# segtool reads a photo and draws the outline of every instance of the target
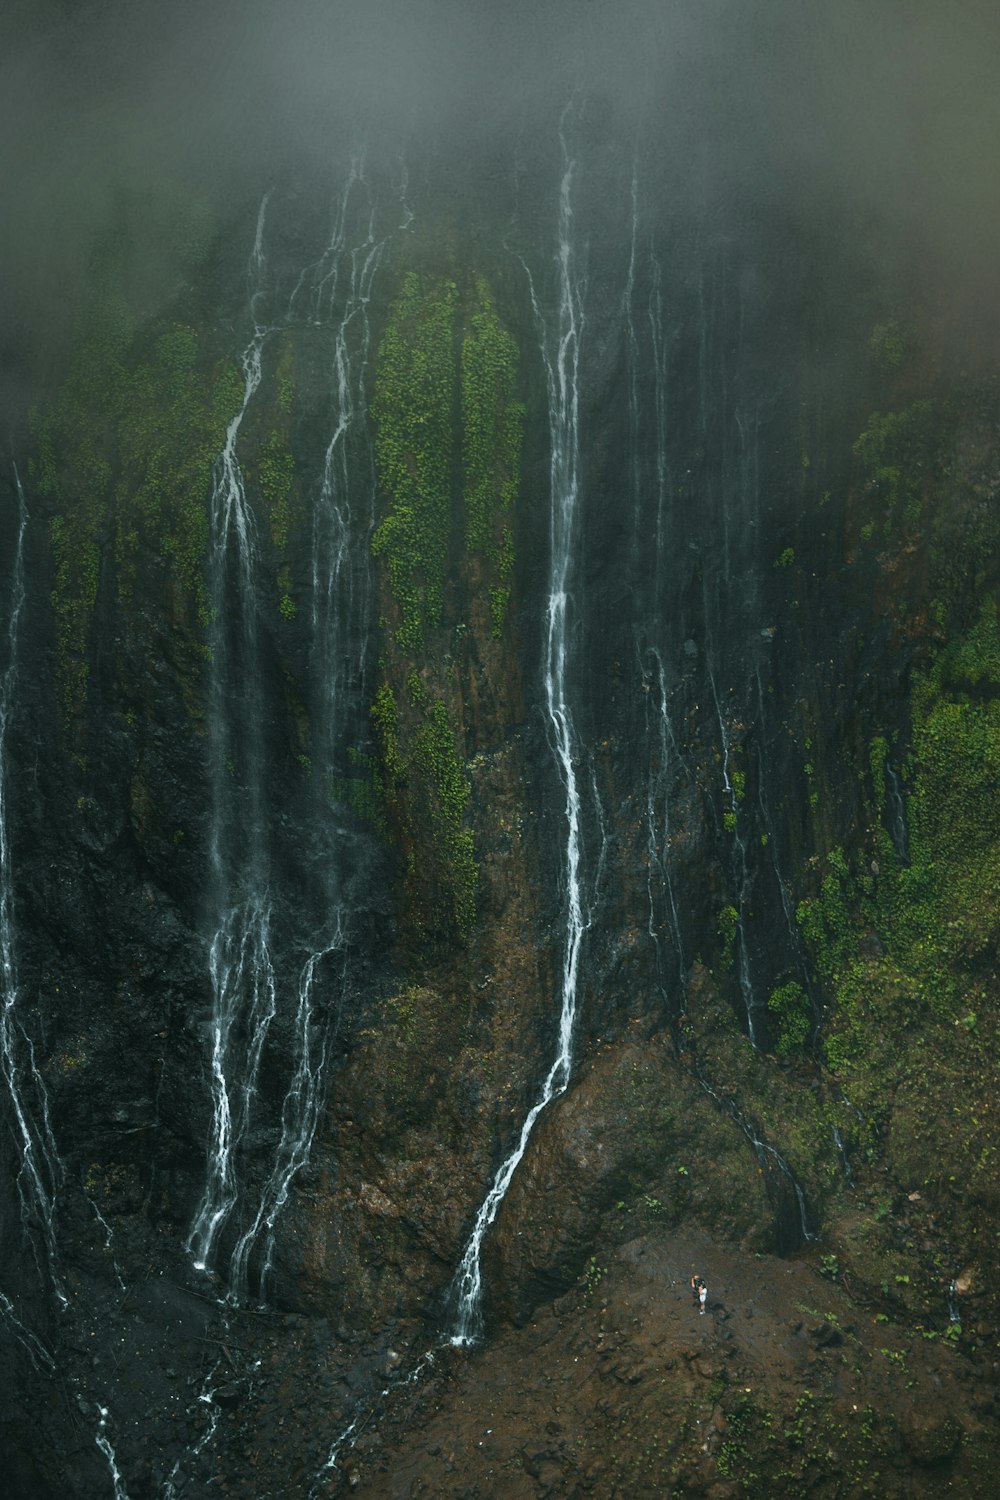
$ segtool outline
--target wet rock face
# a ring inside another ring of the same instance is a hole
[[[567,558],[564,675],[551,691],[552,446],[564,440],[548,385],[560,289],[550,259],[557,210],[532,225],[533,288],[492,249],[503,234],[389,234],[375,276],[284,324],[263,347],[260,391],[245,400],[245,266],[230,249],[198,274],[203,316],[183,301],[120,356],[135,400],[93,374],[109,473],[96,489],[74,411],[62,410],[57,480],[37,453],[15,719],[4,745],[20,1018],[33,1047],[60,1161],[51,1258],[37,1195],[22,1207],[16,1123],[5,1100],[2,1254],[16,1384],[6,1422],[16,1496],[107,1495],[111,1445],[132,1498],[206,1493],[221,1473],[232,1495],[309,1495],[334,1442],[358,1417],[363,1431],[317,1491],[397,1494],[752,1493],[792,1470],[801,1493],[856,1481],[876,1453],[890,1493],[987,1492],[980,1465],[995,1422],[979,1357],[996,1330],[994,1258],[971,1233],[997,1195],[987,1106],[994,985],[979,929],[949,954],[961,971],[961,1014],[937,1016],[938,990],[901,968],[899,907],[881,895],[920,856],[906,813],[907,673],[927,666],[932,583],[879,505],[907,455],[881,449],[874,479],[857,480],[851,454],[867,356],[862,314],[845,393],[812,402],[797,303],[765,224],[742,225],[740,243],[679,223],[666,261],[652,204],[622,236],[593,180],[579,201],[578,250],[591,256],[579,370],[579,492]],[[581,942],[569,1085],[543,1110],[482,1249],[487,1352],[421,1359],[451,1322],[454,1272],[499,1163],[508,1160],[554,1058],[575,881]],[[238,1006],[224,1044],[212,951],[249,869],[266,911],[275,1011],[265,1024]],[[236,535],[209,557],[213,464],[242,400],[241,471],[257,540],[246,585]],[[1000,467],[969,418],[934,527],[979,527]],[[237,1188],[203,1273],[184,1244],[225,1139]],[[283,216],[270,242],[273,308],[286,309],[319,231]],[[992,701],[980,656],[957,646],[955,723]],[[908,526],[934,467],[918,420],[874,437],[917,445]],[[212,565],[229,581],[225,635],[198,580]],[[182,489],[150,490],[146,474],[188,456]],[[687,1280],[706,1273],[711,1314],[692,1324]],[[343,456],[337,445],[347,367],[354,424]],[[183,410],[185,439],[153,422],[158,407]],[[236,1295],[232,1275],[244,1236],[258,1232]],[[910,1379],[920,1381],[920,1420],[904,1418]],[[226,241],[252,245],[256,208]],[[473,480],[494,506],[469,521]],[[171,380],[210,396],[189,411]],[[385,1421],[370,1403],[392,1384]],[[233,1055],[257,1059],[241,1082]]]

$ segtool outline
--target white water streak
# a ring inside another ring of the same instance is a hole
[[[314,992],[317,968],[322,959],[337,950],[332,946],[323,952],[311,955],[300,974],[295,1031],[296,1066],[283,1104],[281,1137],[253,1220],[238,1241],[232,1257],[230,1279],[233,1291],[246,1286],[249,1257],[259,1238],[264,1234],[264,1250],[260,1281],[261,1296],[273,1262],[276,1222],[287,1201],[293,1178],[308,1162],[321,1104],[321,1087],[325,1069],[327,1037],[324,1032],[317,1047],[313,1039]]]
[[[720,704],[714,673],[710,664],[708,674],[719,729],[723,760],[722,765],[724,790],[729,804],[729,815],[732,821],[731,835],[734,846],[733,860],[737,890],[736,954],[738,979],[746,1017],[748,1038],[754,1048],[758,1046],[755,1015],[757,1007],[746,935],[746,926],[750,908],[751,877],[740,811],[740,800],[730,776],[730,742],[728,726]]]
[[[120,1290],[124,1292],[127,1288],[113,1248],[113,1231],[94,1200],[87,1196],[87,1201],[104,1233],[106,1250],[110,1256]]]
[[[364,180],[354,168],[343,194],[332,241],[326,253],[335,279],[345,274],[347,285],[334,335],[333,368],[335,383],[332,432],[325,451],[322,477],[314,510],[311,591],[313,671],[319,682],[318,760],[328,775],[332,771],[341,723],[347,656],[344,625],[347,620],[366,617],[366,598],[354,599],[355,572],[353,552],[357,545],[359,527],[351,494],[357,483],[351,464],[351,441],[363,431],[367,412],[365,390],[371,342],[368,312],[374,279],[388,241],[376,238],[374,214],[370,207],[363,239],[348,251],[346,228],[349,196],[355,183]],[[367,514],[364,519],[369,532],[374,524],[375,487],[372,479],[367,485]]]
[[[95,1442],[107,1459],[112,1479],[114,1500],[130,1500],[122,1476],[117,1464],[115,1450],[106,1435],[107,1420],[109,1413],[107,1408],[99,1407],[100,1420]]]
[[[579,353],[583,324],[583,286],[576,269],[573,242],[572,186],[575,168],[562,135],[564,167],[560,194],[558,264],[559,303],[553,332],[546,325],[529,272],[529,287],[546,371],[550,428],[550,571],[543,673],[546,711],[556,765],[565,793],[566,836],[563,871],[565,886],[565,935],[560,990],[559,1034],[556,1052],[537,1100],[524,1121],[516,1145],[500,1166],[480,1208],[453,1283],[458,1304],[451,1344],[468,1345],[481,1334],[481,1248],[487,1231],[494,1221],[542,1111],[567,1088],[571,1072],[579,961],[586,924],[581,900],[581,800],[575,767],[577,753],[567,691],[569,585],[577,518],[579,475]]]
[[[50,1352],[36,1335],[22,1323],[17,1316],[11,1301],[4,1293],[0,1291],[0,1314],[26,1352],[33,1368],[37,1371],[43,1367],[51,1373],[55,1368],[55,1362]]]
[[[669,711],[668,687],[663,659],[658,649],[651,646],[650,651],[656,670],[657,703],[654,709],[654,738],[658,751],[658,768],[649,777],[647,797],[648,908],[648,932],[658,953],[660,949],[660,904],[655,897],[654,880],[658,877],[666,898],[667,919],[676,954],[681,991],[680,1008],[686,1007],[683,989],[686,966],[679,911],[674,888],[671,852],[672,830],[670,814],[670,790],[673,767],[681,763]]]
[[[738,1108],[732,1098],[722,1098],[699,1073],[697,1077],[702,1088],[736,1124],[751,1145],[759,1163],[764,1168],[771,1161],[791,1187],[795,1196],[799,1215],[800,1231],[805,1242],[814,1242],[819,1236],[809,1228],[806,1202],[804,1194],[786,1159],[776,1148],[763,1139]]]
[[[214,471],[211,510],[212,603],[214,608],[212,745],[214,800],[211,841],[212,862],[224,909],[210,944],[209,965],[212,988],[211,1118],[206,1186],[186,1244],[197,1269],[207,1269],[219,1233],[238,1199],[233,1153],[249,1120],[261,1054],[277,1004],[269,937],[270,906],[262,865],[262,753],[259,712],[253,712],[257,686],[249,674],[256,669],[256,530],[237,453],[237,439],[244,417],[261,383],[263,347],[272,329],[259,320],[266,273],[263,239],[268,196],[260,204],[248,271],[253,334],[241,357],[244,385],[241,407],[231,421]],[[229,673],[225,635],[231,603],[238,613],[243,639],[247,701],[245,744],[239,747],[247,766],[245,802],[229,815],[232,794],[226,781],[235,777],[234,725],[230,724],[225,698]],[[245,869],[237,873],[244,896],[233,903],[228,895],[232,879],[223,845],[234,817],[243,825]],[[240,582],[233,601],[228,580],[228,557],[235,550]]]
[[[333,321],[333,421],[313,516],[311,599],[312,665],[318,684],[313,754],[325,798],[341,737],[348,653],[345,624],[366,609],[366,601],[354,599],[353,551],[360,528],[351,503],[350,440],[364,428],[366,375],[371,343],[368,310],[373,281],[387,242],[375,235],[375,212],[365,178],[363,152],[357,152],[335,207],[329,241],[320,257],[299,274],[283,317],[268,325],[260,320],[268,269],[263,247],[267,199],[261,204],[249,270],[253,335],[242,357],[244,395],[216,467],[213,501],[214,603],[217,627],[213,664],[215,676],[213,864],[223,903],[233,887],[239,896],[223,912],[209,950],[213,997],[211,1079],[212,1107],[206,1188],[187,1243],[197,1268],[207,1270],[218,1237],[241,1199],[234,1156],[249,1127],[263,1048],[280,1003],[271,940],[271,905],[264,802],[264,757],[257,700],[257,538],[236,449],[240,425],[261,383],[263,349],[270,336],[297,321],[320,327]],[[256,1205],[249,1206],[229,1264],[229,1301],[246,1295],[251,1257],[261,1245],[260,1291],[273,1265],[276,1219],[286,1204],[293,1179],[309,1159],[316,1126],[326,1057],[326,1036],[315,1040],[317,984],[323,959],[343,947],[342,912],[331,889],[327,930],[300,968],[292,1032],[293,1068],[282,1108],[281,1135]],[[226,697],[234,689],[234,665],[227,659],[226,620],[236,614],[240,622],[245,714],[232,723]],[[355,244],[348,242],[358,194],[362,195],[361,228]],[[238,754],[245,768],[241,801],[232,790]],[[374,485],[369,483],[362,527],[373,525]],[[235,553],[239,567],[236,589],[228,582],[227,561]],[[317,816],[329,816],[325,802]]]
[[[7,736],[13,715],[17,668],[18,631],[25,600],[24,547],[28,521],[26,501],[16,465],[12,466],[19,507],[18,533],[14,557],[6,666],[0,679],[0,982],[2,986],[0,1021],[0,1068],[11,1101],[20,1165],[17,1180],[22,1223],[33,1245],[32,1226],[41,1234],[48,1270],[56,1296],[63,1307],[69,1305],[59,1272],[54,1218],[56,1194],[64,1178],[50,1121],[47,1093],[31,1039],[18,1014],[19,988],[16,957],[13,882],[8,823],[7,788]]]
[[[369,195],[358,242],[349,245],[352,197],[367,193],[361,153],[353,158],[349,175],[336,207],[330,241],[319,261],[300,278],[290,304],[289,317],[298,298],[308,293],[309,318],[317,326],[334,319],[333,371],[334,379],[332,430],[325,452],[321,481],[313,512],[311,597],[312,667],[318,684],[313,749],[322,799],[326,799],[343,730],[348,621],[365,614],[366,600],[354,600],[355,558],[359,528],[352,501],[353,475],[349,443],[365,427],[365,383],[371,343],[368,309],[375,275],[387,242],[375,236],[375,212]],[[293,1178],[308,1163],[318,1119],[326,1060],[327,1034],[314,1038],[317,984],[323,960],[343,950],[342,912],[332,888],[327,899],[331,910],[329,934],[300,970],[293,1037],[294,1068],[282,1109],[281,1136],[256,1209],[234,1248],[230,1270],[230,1298],[237,1298],[247,1289],[250,1257],[257,1246],[263,1244],[258,1286],[262,1296],[273,1264],[276,1221],[287,1203]],[[371,529],[374,511],[374,484],[368,483],[366,524]],[[334,880],[335,859],[325,860]]]
[[[361,1403],[350,1423],[335,1439],[309,1493],[309,1500],[314,1500],[324,1474],[336,1468],[341,1451],[346,1447],[348,1451],[352,1449],[371,1416],[376,1404],[383,1402],[397,1390],[403,1390],[419,1381],[425,1372],[434,1365],[436,1351],[432,1348],[423,1354],[408,1374],[381,1389],[376,1395]]]

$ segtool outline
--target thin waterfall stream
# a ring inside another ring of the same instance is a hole
[[[352,1448],[378,1405],[396,1390],[416,1384],[434,1364],[437,1348],[474,1346],[482,1336],[482,1246],[527,1148],[537,1120],[550,1103],[565,1091],[570,1080],[580,954],[586,928],[581,871],[581,797],[576,768],[578,753],[568,698],[570,588],[579,494],[579,349],[584,323],[583,286],[574,255],[572,188],[576,165],[560,132],[563,157],[558,223],[558,298],[554,327],[548,325],[529,270],[525,267],[546,378],[550,440],[550,559],[542,673],[545,711],[551,746],[563,791],[566,838],[563,853],[565,891],[563,955],[560,976],[559,1030],[556,1051],[538,1098],[525,1118],[515,1144],[500,1165],[476,1215],[473,1228],[451,1284],[454,1317],[436,1345],[424,1351],[409,1372],[359,1403],[350,1421],[333,1441],[309,1495],[317,1495],[324,1475],[337,1468],[342,1451]]]
[[[45,1080],[36,1060],[35,1045],[19,1013],[20,990],[17,968],[13,880],[10,839],[7,772],[8,739],[15,710],[19,629],[26,600],[24,554],[29,512],[16,463],[13,472],[19,515],[11,585],[5,664],[0,680],[0,980],[2,984],[2,1011],[0,1015],[0,1064],[13,1115],[15,1139],[20,1160],[17,1181],[22,1227],[61,1307],[69,1305],[60,1269],[55,1221],[56,1197],[64,1176],[51,1125]],[[9,1302],[4,1297],[2,1306],[5,1313]]]
[[[886,1494],[991,1496],[1000,1407],[989,1401],[1000,1266],[987,1210],[1000,1199],[1000,1133],[991,1086],[1000,1067],[1000,423],[1000,343],[988,317],[990,165],[1000,152],[988,62],[1000,46],[1000,5],[952,25],[904,5],[859,26],[781,17],[763,0],[610,8],[431,4],[182,6],[108,0],[100,5],[13,4],[4,39],[8,220],[0,304],[0,1033],[0,1490],[12,1500],[308,1500],[536,1494],[837,1493],[875,1472]],[[913,139],[914,67],[928,108]]]
[[[263,239],[268,196],[260,204],[248,272],[252,336],[241,357],[244,384],[242,404],[228,426],[225,444],[215,466],[211,507],[210,579],[213,616],[210,720],[213,811],[210,859],[221,915],[210,944],[209,965],[212,989],[211,1050],[212,1118],[205,1189],[186,1244],[197,1270],[208,1269],[217,1237],[238,1200],[234,1152],[248,1126],[264,1042],[276,1008],[275,978],[270,947],[270,907],[266,881],[262,795],[261,693],[257,656],[256,581],[257,553],[256,528],[236,450],[240,428],[262,378],[262,353],[271,328],[258,319],[266,268]]]
[[[450,1342],[456,1346],[472,1344],[481,1335],[482,1247],[543,1110],[567,1088],[570,1079],[580,951],[586,926],[581,889],[581,800],[575,765],[578,753],[568,695],[569,617],[572,606],[570,589],[579,496],[579,354],[584,323],[583,288],[575,253],[572,193],[575,168],[562,134],[563,161],[558,226],[558,303],[554,328],[549,328],[529,272],[529,286],[546,376],[550,439],[550,558],[543,672],[544,700],[552,750],[565,796],[564,808],[566,839],[564,848],[565,922],[557,1050],[539,1096],[526,1117],[513,1150],[501,1164],[480,1207],[453,1283],[456,1311]]]
[[[344,732],[348,630],[368,613],[367,569],[355,557],[371,530],[374,500],[371,465],[357,465],[356,447],[366,419],[365,380],[370,351],[369,300],[388,237],[376,235],[376,213],[361,154],[356,152],[334,210],[330,240],[318,260],[302,269],[281,316],[260,317],[269,297],[264,239],[268,198],[261,201],[248,275],[252,336],[241,357],[244,384],[242,404],[228,428],[213,483],[211,569],[214,624],[212,661],[213,873],[221,913],[209,948],[212,995],[211,1123],[206,1186],[187,1243],[197,1270],[209,1269],[218,1237],[242,1198],[236,1159],[252,1125],[262,1055],[273,1023],[280,1024],[285,986],[278,972],[268,822],[258,610],[260,557],[255,519],[237,452],[240,429],[264,379],[263,352],[272,335],[298,325],[333,329],[331,427],[314,506],[310,612],[314,690],[316,826],[327,847],[322,864],[322,930],[298,969],[291,1020],[291,1072],[281,1111],[280,1135],[255,1204],[246,1204],[227,1271],[227,1297],[238,1300],[248,1294],[251,1258],[259,1251],[257,1283],[261,1296],[273,1264],[276,1222],[288,1200],[292,1180],[308,1161],[319,1115],[329,1044],[329,1014],[320,1022],[317,1005],[332,965],[342,961],[349,937],[337,881],[337,817],[331,806],[330,784]]]

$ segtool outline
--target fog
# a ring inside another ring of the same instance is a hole
[[[864,253],[910,266],[956,318],[988,319],[998,300],[1000,93],[996,86],[1000,7],[984,0],[629,0],[505,0],[358,0],[215,0],[211,6],[186,0],[7,0],[0,49],[0,177],[5,227],[0,254],[0,377],[9,400],[39,348],[56,342],[71,324],[95,238],[128,201],[135,241],[134,294],[144,310],[169,291],[176,225],[185,215],[216,222],[288,164],[322,176],[359,135],[390,142],[413,169],[427,155],[462,164],[466,173],[508,151],[529,162],[534,143],[553,138],[557,116],[571,92],[594,102],[593,116],[626,156],[637,140],[645,160],[663,165],[672,196],[709,190],[721,204],[729,194],[779,205],[789,220],[836,217],[848,242],[864,224]]]

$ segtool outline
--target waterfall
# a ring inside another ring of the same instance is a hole
[[[679,911],[672,872],[670,794],[675,769],[683,763],[673,730],[664,662],[658,649],[653,645],[649,650],[652,665],[644,671],[643,686],[647,694],[648,715],[652,722],[648,731],[651,750],[656,752],[657,762],[651,765],[647,783],[646,825],[648,866],[647,883],[648,918],[647,929],[657,955],[657,968],[664,997],[669,999],[664,980],[665,966],[662,950],[661,927],[666,922],[672,940],[676,965],[679,1010],[683,1011],[686,965]]]
[[[25,1326],[17,1316],[12,1301],[0,1290],[0,1316],[25,1351],[35,1372],[43,1370],[52,1373],[55,1369],[55,1361],[49,1350],[33,1332]]]
[[[344,193],[328,257],[332,263],[331,309],[341,273],[347,285],[334,330],[332,424],[314,507],[311,586],[312,665],[316,694],[313,716],[319,763],[329,774],[342,747],[347,661],[363,670],[367,653],[364,640],[351,653],[348,634],[351,623],[368,624],[371,575],[367,566],[357,567],[358,533],[366,543],[374,524],[375,478],[366,425],[365,383],[372,343],[368,312],[372,286],[388,240],[376,238],[374,212],[369,213],[361,243],[348,249],[345,224],[351,190],[361,171],[356,165]],[[357,693],[358,702],[366,700],[363,690]]]
[[[311,600],[314,759],[317,824],[334,844],[343,836],[330,804],[332,775],[343,748],[349,700],[364,701],[364,689],[345,670],[349,659],[356,676],[364,672],[367,642],[349,641],[350,628],[366,627],[369,614],[368,537],[374,524],[375,480],[366,427],[365,384],[371,345],[368,309],[374,280],[388,240],[376,237],[375,214],[365,183],[362,156],[357,155],[338,203],[332,239],[312,277],[310,305],[314,321],[322,321],[324,301],[334,326],[331,430],[313,512]],[[230,1281],[234,1289],[245,1286],[249,1254],[263,1234],[260,1286],[262,1293],[273,1262],[276,1220],[287,1202],[293,1179],[308,1162],[321,1104],[330,1027],[315,1035],[317,986],[324,968],[347,948],[347,915],[338,881],[337,847],[325,851],[323,900],[326,928],[299,973],[294,1028],[295,1067],[283,1104],[280,1140],[254,1217],[234,1251]],[[351,208],[356,187],[363,195],[359,243],[350,245]]]
[[[817,1232],[810,1228],[808,1210],[804,1193],[784,1156],[773,1146],[763,1138],[730,1097],[722,1097],[712,1088],[700,1071],[696,1071],[697,1080],[703,1090],[715,1103],[720,1110],[731,1118],[748,1141],[762,1170],[772,1167],[776,1169],[792,1190],[796,1202],[801,1239],[805,1242],[814,1242],[818,1237]]]
[[[8,625],[6,663],[0,679],[0,981],[2,985],[2,1012],[0,1016],[0,1064],[13,1115],[13,1135],[20,1158],[17,1180],[22,1225],[42,1269],[42,1256],[56,1296],[63,1308],[69,1304],[59,1271],[54,1217],[57,1191],[64,1178],[52,1131],[45,1082],[36,1061],[34,1044],[19,1014],[19,992],[15,940],[14,901],[9,829],[7,766],[8,733],[13,719],[17,669],[18,632],[25,601],[24,547],[28,521],[26,501],[16,464],[13,473],[19,509]]]
[[[740,798],[730,774],[731,767],[729,730],[719,699],[714,670],[710,662],[708,668],[709,682],[719,730],[722,753],[723,788],[728,805],[729,831],[733,841],[732,863],[737,900],[736,941],[737,974],[747,1025],[748,1038],[754,1047],[758,1045],[755,1016],[757,1008],[746,931],[752,883],[746,840],[740,814]]]
[[[575,165],[560,130],[563,160],[558,223],[558,301],[554,328],[548,327],[529,271],[529,287],[546,376],[550,438],[550,557],[543,666],[544,703],[550,744],[564,794],[565,838],[562,873],[565,886],[564,941],[560,986],[559,1032],[556,1052],[538,1098],[523,1123],[516,1145],[500,1166],[480,1208],[452,1285],[457,1307],[451,1344],[468,1346],[481,1333],[481,1249],[486,1232],[493,1223],[542,1111],[566,1089],[570,1078],[580,953],[586,925],[581,892],[581,801],[575,766],[577,751],[567,689],[569,638],[570,588],[579,495],[579,350],[584,323],[583,286],[574,251],[572,192]]]
[[[300,272],[281,316],[266,324],[259,315],[267,294],[264,234],[267,200],[262,201],[249,268],[252,337],[242,356],[244,387],[242,405],[230,424],[213,482],[211,568],[213,617],[211,698],[213,798],[212,865],[219,906],[209,963],[212,986],[212,1114],[206,1187],[187,1243],[197,1269],[208,1268],[216,1240],[239,1203],[242,1223],[228,1266],[228,1296],[235,1300],[247,1294],[251,1259],[258,1252],[260,1293],[273,1266],[276,1222],[289,1197],[292,1181],[308,1161],[321,1105],[330,1024],[316,1021],[321,983],[346,950],[348,915],[338,883],[338,840],[344,835],[331,799],[335,767],[344,745],[348,704],[361,696],[356,678],[364,669],[367,647],[350,636],[370,614],[368,569],[356,561],[373,524],[375,485],[365,425],[365,382],[371,344],[368,310],[373,284],[388,238],[377,236],[374,203],[365,178],[363,153],[356,153],[335,206],[329,240],[320,257]],[[318,867],[320,926],[298,968],[293,1004],[286,1004],[277,959],[266,799],[266,758],[262,732],[265,704],[258,640],[259,554],[255,523],[236,450],[240,427],[263,379],[263,350],[271,334],[297,325],[332,329],[330,430],[313,505],[310,590],[314,827],[323,847]],[[291,1071],[281,1110],[280,1136],[254,1202],[237,1180],[236,1156],[251,1127],[262,1055],[272,1025],[290,1011]]]
[[[241,357],[244,386],[241,407],[231,421],[213,475],[209,561],[212,608],[210,706],[212,792],[211,867],[219,904],[218,922],[210,944],[209,963],[212,990],[211,1113],[207,1183],[186,1245],[197,1269],[207,1269],[217,1237],[238,1199],[234,1152],[248,1127],[262,1050],[276,1007],[276,984],[270,945],[270,914],[263,819],[263,687],[257,653],[256,580],[258,559],[256,529],[236,451],[240,428],[262,378],[262,351],[271,329],[258,320],[266,267],[263,238],[268,196],[261,201],[249,264],[250,310],[254,332]]]
[[[96,1444],[107,1459],[112,1483],[114,1500],[129,1500],[128,1493],[125,1487],[122,1475],[118,1467],[115,1450],[106,1433],[109,1410],[102,1406],[99,1410],[99,1425],[95,1440]]]

